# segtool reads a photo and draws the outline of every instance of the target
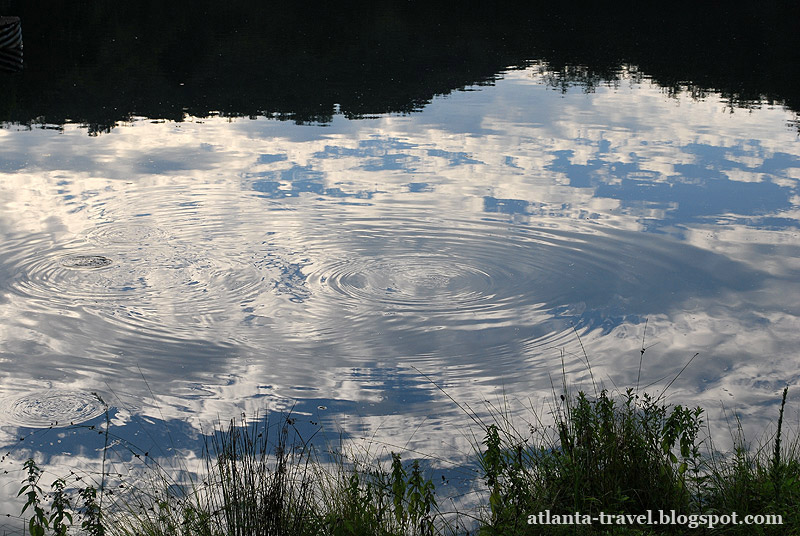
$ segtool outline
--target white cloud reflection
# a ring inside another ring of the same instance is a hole
[[[293,406],[300,415],[378,442],[461,459],[470,451],[468,438],[453,434],[469,419],[413,367],[442,383],[450,396],[478,408],[502,392],[521,403],[547,399],[565,347],[571,379],[586,386],[588,376],[572,325],[578,326],[596,378],[611,386],[635,383],[644,318],[649,318],[643,382],[674,374],[695,351],[702,355],[671,389],[675,400],[718,408],[720,400],[747,414],[754,429],[774,419],[776,396],[784,382],[795,384],[800,260],[797,237],[800,145],[780,108],[725,114],[720,102],[669,98],[651,84],[562,95],[544,87],[535,68],[507,73],[496,87],[437,99],[420,114],[356,121],[336,117],[329,126],[297,126],[270,120],[192,119],[178,124],[137,120],[94,138],[73,124],[60,131],[0,129],[0,398],[46,388],[102,392],[122,408],[113,425],[124,428],[139,416],[162,422],[188,422],[195,432],[222,418]],[[462,310],[436,311],[400,301],[400,297],[451,295],[454,301],[474,299],[459,273],[471,284],[485,283],[487,292]],[[75,273],[58,264],[65,253],[106,254],[116,262],[111,269]],[[394,255],[424,263],[411,276],[368,271]],[[0,425],[0,444],[14,444],[19,428]],[[96,453],[70,457],[89,467]],[[323,415],[313,413],[318,404],[331,408]],[[371,292],[373,301],[352,299]],[[504,276],[507,287],[493,287]]]

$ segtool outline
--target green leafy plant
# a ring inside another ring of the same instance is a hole
[[[83,504],[83,511],[82,509],[83,520],[80,526],[91,536],[104,536],[106,531],[103,521],[104,516],[101,506],[98,501],[97,490],[94,486],[87,486],[81,490],[79,494]]]
[[[41,505],[41,499],[43,492],[39,485],[42,472],[33,459],[29,458],[24,464],[24,468],[27,473],[27,478],[23,481],[23,485],[19,491],[18,496],[25,494],[27,498],[21,512],[23,515],[30,506],[32,514],[28,524],[30,536],[44,536],[46,529],[50,526],[44,509]]]
[[[435,487],[432,480],[424,478],[418,460],[412,462],[410,474],[403,466],[400,455],[393,452],[392,457],[391,488],[395,519],[399,527],[400,533],[409,533],[421,536],[430,536],[434,534],[434,527],[432,510],[436,508]]]
[[[538,417],[524,428],[517,428],[507,412],[494,412],[495,421],[482,425],[483,437],[476,452],[487,501],[475,528],[480,535],[563,534],[600,534],[609,527],[527,525],[527,516],[549,509],[553,514],[596,513],[640,514],[652,510],[698,513],[778,514],[785,523],[779,526],[728,526],[724,534],[800,534],[800,439],[789,437],[783,427],[788,388],[783,391],[775,432],[754,448],[745,439],[737,416],[733,451],[729,454],[714,452],[710,437],[702,437],[704,410],[667,403],[663,391],[655,397],[634,387],[619,393],[595,388],[593,394],[568,389],[564,373],[562,394],[553,393],[548,424]],[[318,451],[294,429],[294,418],[232,421],[209,434],[205,450],[206,472],[196,480],[174,482],[155,463],[145,462],[155,470],[153,483],[128,485],[124,495],[103,491],[110,476],[106,474],[106,455],[113,453],[107,408],[105,429],[86,428],[104,436],[102,475],[91,477],[92,484],[70,489],[67,478],[56,478],[48,495],[40,487],[43,472],[31,458],[24,463],[25,477],[18,495],[27,498],[20,514],[30,516],[26,523],[29,536],[64,536],[79,529],[73,525],[74,516],[79,516],[81,533],[91,536],[227,536],[232,535],[437,536],[455,533],[460,522],[451,523],[439,509],[440,498],[420,459],[404,462],[400,454],[383,449],[380,457],[366,448],[363,453],[330,449],[328,460],[320,460]],[[688,534],[686,527],[614,527],[611,534]],[[471,513],[453,512],[459,519],[470,519]]]
[[[72,523],[73,519],[71,511],[71,506],[69,498],[65,491],[66,481],[62,478],[57,478],[52,485],[52,499],[51,503],[52,507],[49,522],[52,528],[54,536],[66,536],[68,530]]]

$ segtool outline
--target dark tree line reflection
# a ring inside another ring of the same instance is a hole
[[[587,90],[619,80],[621,68],[647,76],[671,92],[687,92],[699,97],[717,91],[735,107],[779,103],[800,111],[797,77],[800,45],[794,21],[800,20],[798,3],[777,0],[755,4],[726,4],[725,9],[640,3],[605,5],[598,3],[586,10],[532,3],[526,11],[483,5],[459,4],[459,8],[383,1],[365,2],[357,9],[344,10],[333,2],[320,6],[310,3],[190,0],[124,2],[104,0],[52,4],[43,0],[0,0],[0,14],[21,16],[25,39],[25,71],[0,74],[0,121],[39,124],[85,123],[96,133],[132,116],[179,120],[186,114],[202,117],[214,112],[229,116],[270,116],[301,122],[327,123],[337,110],[351,119],[385,113],[410,113],[426,105],[433,97],[472,85],[491,84],[502,71],[541,60],[549,85],[565,91],[575,86]]]

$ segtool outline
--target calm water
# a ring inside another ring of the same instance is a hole
[[[718,424],[721,406],[741,412],[746,426],[756,429],[775,418],[780,389],[799,382],[800,305],[800,144],[792,113],[777,105],[734,110],[713,92],[701,99],[668,95],[645,77],[624,74],[617,85],[561,92],[548,87],[537,63],[525,69],[504,72],[494,85],[437,97],[419,113],[351,120],[338,113],[325,125],[300,125],[268,118],[188,117],[182,122],[135,118],[93,137],[80,125],[30,129],[7,123],[0,131],[0,438],[9,471],[0,482],[0,512],[16,513],[20,463],[31,453],[53,467],[98,468],[102,444],[95,434],[61,424],[102,422],[102,409],[90,393],[97,392],[112,406],[113,431],[142,448],[177,448],[191,458],[199,452],[199,439],[218,418],[291,408],[310,431],[317,423],[336,436],[441,456],[458,464],[470,455],[469,418],[430,381],[482,414],[505,395],[515,412],[526,403],[541,407],[561,371],[561,352],[571,382],[590,385],[580,341],[587,351],[595,381],[609,387],[635,385],[643,335],[646,345],[641,384],[673,376],[698,351],[700,355],[671,388],[672,402],[704,405]]]

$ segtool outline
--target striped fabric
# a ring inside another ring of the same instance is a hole
[[[21,23],[19,17],[0,17],[0,71],[13,72],[21,71],[23,67],[23,49]]]
[[[18,17],[4,17],[0,19],[0,49],[18,48],[22,48],[22,36],[21,23]]]
[[[16,72],[22,70],[23,66],[23,56],[21,48],[11,48],[9,49],[0,49],[0,71],[5,71]]]

